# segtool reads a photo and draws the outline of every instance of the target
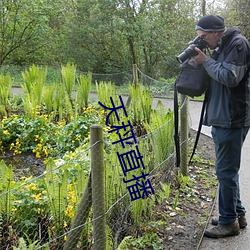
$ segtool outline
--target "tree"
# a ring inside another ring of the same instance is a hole
[[[239,26],[243,34],[249,39],[250,39],[250,2],[247,0],[225,0],[223,5],[224,7],[222,11],[221,11],[223,16],[225,19],[226,25],[229,27],[234,25],[235,26]]]
[[[45,18],[46,8],[43,7],[42,1],[16,0],[9,0],[5,1],[0,1],[0,34],[1,32],[0,41],[1,45],[0,52],[0,66],[15,53],[27,43],[30,41],[34,41],[43,31],[44,26],[43,25]],[[31,53],[38,48],[42,46],[41,38],[37,44],[33,43],[34,47],[27,49],[26,54]]]

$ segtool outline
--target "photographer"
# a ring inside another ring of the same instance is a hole
[[[213,52],[211,57],[207,56],[200,49],[194,48],[199,55],[191,57],[199,64],[202,64],[210,77],[211,78],[208,89],[208,98],[205,117],[204,118],[204,125],[212,126],[212,135],[215,146],[216,158],[216,172],[219,183],[219,218],[212,219],[213,227],[205,231],[206,237],[219,238],[229,236],[238,235],[241,228],[245,228],[247,224],[245,216],[246,211],[242,204],[240,199],[239,182],[239,174],[242,146],[249,129],[250,123],[250,79],[249,75],[250,53],[250,49],[248,41],[241,34],[240,30],[235,26],[225,31],[224,19],[219,16],[209,15],[201,18],[198,22],[195,28],[198,36],[204,39],[208,46]]]

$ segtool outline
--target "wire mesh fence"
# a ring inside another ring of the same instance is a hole
[[[0,249],[99,249],[123,249],[122,246],[129,240],[143,233],[139,226],[142,221],[149,220],[154,214],[154,205],[164,198],[162,184],[171,183],[172,175],[176,173],[173,135],[174,125],[173,112],[165,111],[160,104],[156,108],[158,112],[153,113],[155,121],[151,126],[146,127],[136,124],[130,127],[135,136],[123,141],[120,134],[116,131],[104,133],[104,137],[97,136],[90,145],[74,153],[77,157],[69,157],[59,160],[48,159],[43,165],[39,166],[43,173],[26,177],[16,177],[13,168],[1,160],[0,173],[0,211]],[[186,110],[186,99],[180,108]],[[96,137],[96,131],[90,138]],[[181,143],[185,144],[185,140]]]

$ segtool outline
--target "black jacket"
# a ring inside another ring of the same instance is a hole
[[[212,57],[207,57],[203,64],[205,69],[211,78],[208,95],[208,100],[205,117],[204,118],[204,125],[213,126],[217,126],[225,128],[238,128],[248,126],[250,126],[250,74],[249,76],[250,68],[250,46],[248,40],[240,34],[240,30],[236,27],[233,27],[227,30],[222,38],[221,44],[218,49],[214,51]]]

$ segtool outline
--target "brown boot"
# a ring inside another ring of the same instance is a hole
[[[224,224],[218,224],[218,225],[206,230],[205,231],[204,235],[210,238],[221,238],[231,236],[239,235],[239,226],[238,222],[235,222],[231,224],[222,225]]]
[[[238,216],[238,221],[240,229],[244,229],[247,225],[247,223],[246,219],[245,214],[241,214],[243,215]],[[216,218],[212,218],[211,220],[211,224],[216,226],[217,224],[218,226],[218,219]]]

